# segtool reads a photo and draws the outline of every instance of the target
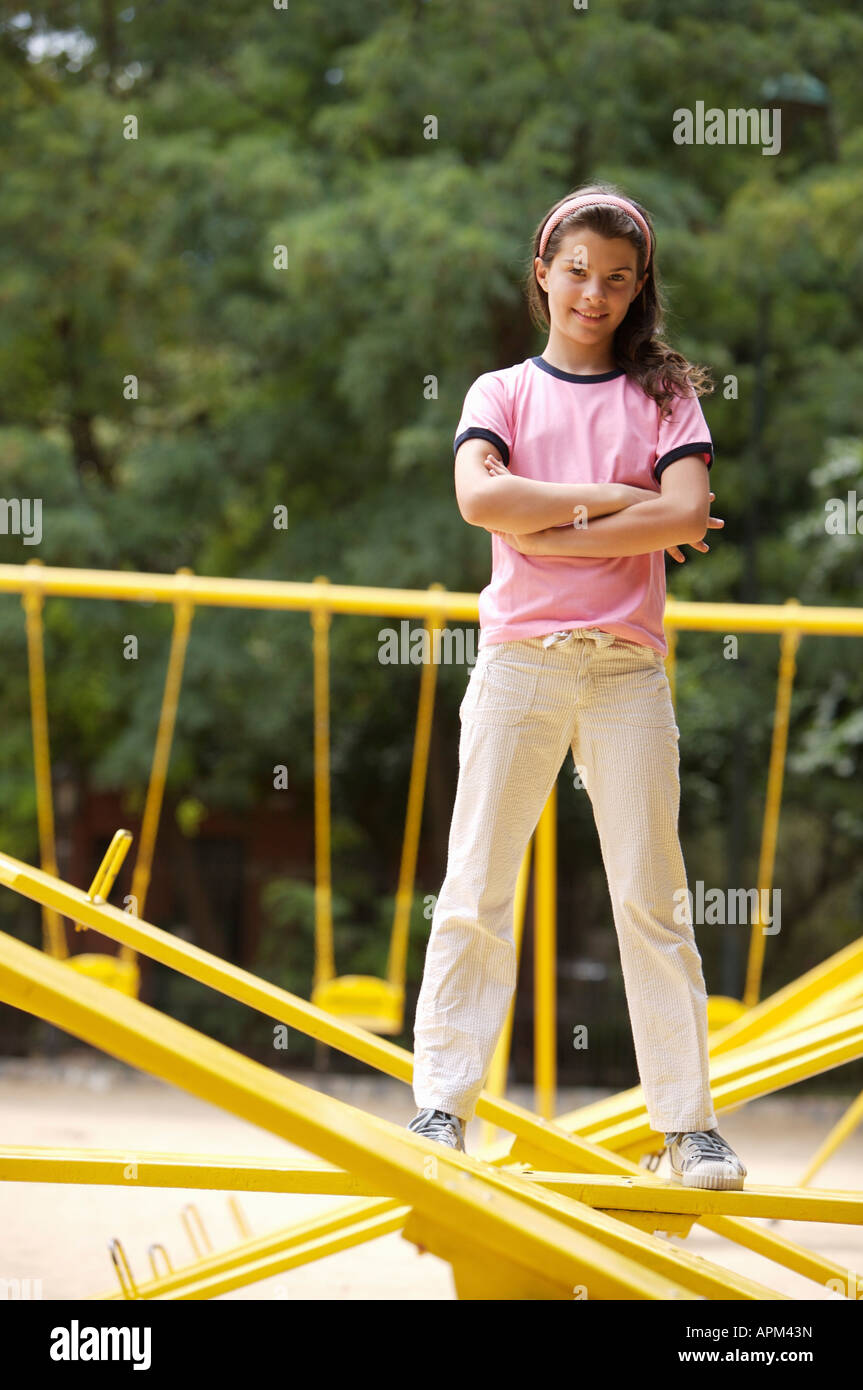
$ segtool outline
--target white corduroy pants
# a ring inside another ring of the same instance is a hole
[[[459,776],[449,837],[446,875],[435,906],[415,1020],[413,1090],[415,1103],[472,1119],[516,985],[513,917],[515,886],[524,853],[569,749],[591,801],[608,883],[639,1074],[651,1127],[660,1132],[716,1128],[709,1083],[706,990],[688,905],[686,873],[679,838],[679,736],[663,659],[657,651],[596,628],[583,628],[481,647],[460,708]]]

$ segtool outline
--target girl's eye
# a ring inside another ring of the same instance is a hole
[[[570,271],[571,274],[576,275],[584,274],[583,267],[573,267]],[[609,278],[617,282],[622,281],[623,277],[618,273],[613,273]]]

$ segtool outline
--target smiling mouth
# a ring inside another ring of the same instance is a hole
[[[588,323],[597,322],[607,317],[607,314],[588,314],[573,308],[573,312],[583,321]]]

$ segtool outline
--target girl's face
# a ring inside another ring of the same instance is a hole
[[[552,327],[578,344],[595,346],[610,339],[645,282],[647,275],[636,281],[637,251],[627,238],[606,238],[582,226],[566,234],[550,266],[546,267],[538,256],[535,260],[535,271],[539,285],[547,292]]]

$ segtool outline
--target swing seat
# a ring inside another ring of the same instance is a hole
[[[735,1021],[748,1011],[748,1007],[740,1000],[727,996],[714,995],[708,997],[707,1015],[709,1032],[716,1031]]]
[[[67,958],[66,963],[79,973],[117,990],[121,993],[137,999],[139,986],[139,970],[136,962],[123,960],[118,956],[96,953],[81,953]]]
[[[370,1032],[386,1034],[399,1034],[403,1028],[404,995],[401,989],[378,977],[349,975],[327,981],[313,990],[311,1000],[313,1004],[343,1021]]]

